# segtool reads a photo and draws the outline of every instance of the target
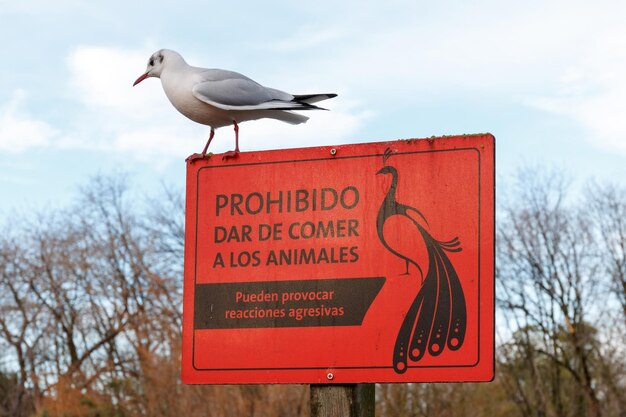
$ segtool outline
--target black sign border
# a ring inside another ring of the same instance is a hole
[[[478,285],[477,298],[478,314],[477,359],[475,363],[469,364],[423,365],[408,365],[407,369],[430,368],[474,368],[480,364],[481,346],[481,310],[480,306],[481,296],[481,229],[481,173],[482,155],[477,146],[451,149],[436,149],[421,151],[398,152],[393,155],[404,155],[433,153],[454,152],[473,151],[477,153],[478,189],[478,277]],[[196,190],[194,258],[194,291],[197,284],[198,234],[198,200],[200,177],[201,171],[208,169],[231,168],[240,166],[270,165],[275,164],[309,162],[316,162],[332,160],[367,158],[381,158],[384,154],[379,153],[375,154],[342,156],[336,156],[320,158],[282,160],[213,166],[206,166],[199,168],[196,172]],[[294,371],[340,369],[362,370],[371,369],[388,369],[395,373],[393,365],[383,366],[332,366],[310,367],[266,367],[232,368],[203,368],[196,366],[195,344],[195,336],[197,331],[212,331],[210,330],[193,330],[192,341],[192,366],[195,371],[209,372],[213,371],[217,372],[234,371],[232,372],[249,371]],[[494,173],[493,184],[495,189],[495,146],[493,151]],[[495,190],[494,188],[493,201],[493,206],[495,209]],[[495,333],[495,308],[494,309],[494,329]],[[495,211],[494,213],[494,229],[495,233]],[[495,334],[492,340],[495,346]],[[191,313],[196,310],[194,305]],[[495,299],[495,284],[493,290]]]

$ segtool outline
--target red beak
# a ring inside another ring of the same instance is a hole
[[[146,73],[137,78],[137,79],[133,84],[133,86],[137,85],[139,83],[150,76],[148,75],[150,74]]]

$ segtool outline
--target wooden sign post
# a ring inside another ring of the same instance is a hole
[[[345,385],[311,385],[310,400],[311,417],[374,417],[375,413],[375,384],[347,384]]]

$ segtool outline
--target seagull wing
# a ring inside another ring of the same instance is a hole
[[[206,103],[224,110],[299,110],[314,108],[316,107],[306,103],[294,101],[294,96],[282,91],[265,87],[247,77],[235,72],[215,69],[202,71],[198,75],[198,81],[192,89],[193,96]]]

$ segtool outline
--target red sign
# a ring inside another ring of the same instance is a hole
[[[477,381],[492,380],[494,368],[494,137],[490,134],[245,153],[224,161],[217,155],[205,160],[190,162],[187,167],[187,194],[182,378],[184,383],[211,384],[254,383],[315,383]]]

